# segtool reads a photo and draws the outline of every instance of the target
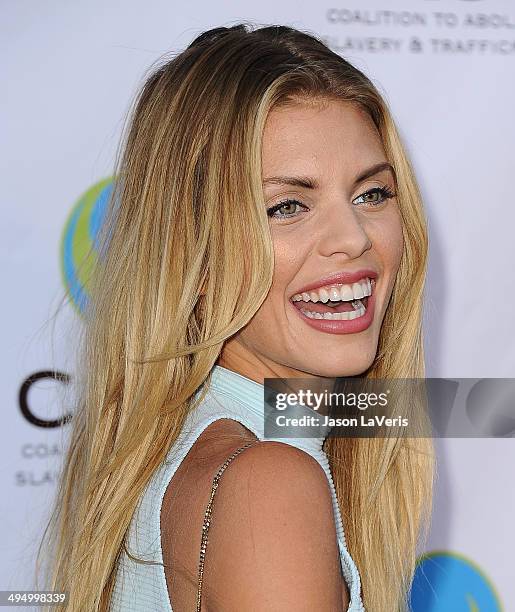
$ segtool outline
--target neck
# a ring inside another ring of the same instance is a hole
[[[309,372],[297,369],[285,364],[278,363],[248,348],[239,338],[236,337],[226,342],[218,359],[216,364],[242,375],[258,383],[264,384],[264,378],[309,378],[312,385],[316,385],[317,378],[321,384],[328,380]]]

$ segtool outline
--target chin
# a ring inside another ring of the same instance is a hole
[[[313,364],[307,364],[303,366],[299,366],[299,369],[308,373],[309,375],[318,376],[329,378],[335,378],[353,376],[358,376],[366,371],[373,364],[373,356],[369,359],[360,359],[354,360],[347,364],[344,362],[348,361],[348,357],[341,360],[334,360],[330,363],[324,364],[322,360],[318,361],[316,366]]]
[[[322,355],[314,362],[304,364],[298,368],[305,372],[309,372],[314,376],[322,376],[326,378],[341,378],[347,376],[358,376],[364,373],[373,364],[376,353],[376,349],[368,351],[360,351],[358,355],[353,356],[348,353],[341,356],[341,358],[336,357],[329,360],[327,354]]]

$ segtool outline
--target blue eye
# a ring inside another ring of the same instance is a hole
[[[307,209],[307,207],[297,200],[292,198],[288,198],[267,209],[267,214],[270,218],[283,219],[291,218],[297,215],[296,208],[301,207]],[[367,206],[373,207],[377,207],[387,200],[396,196],[396,194],[387,187],[375,187],[365,192],[353,200],[354,203],[361,198],[363,203]],[[276,213],[282,209],[286,209],[286,213],[277,215]],[[374,198],[377,194],[378,198]]]
[[[376,187],[365,192],[356,198],[353,202],[361,198],[368,198],[368,196],[373,196],[377,195],[382,196],[378,199],[367,199],[363,200],[365,204],[371,205],[372,207],[377,206],[381,204],[390,198],[394,198],[396,194],[389,189],[389,188],[385,186],[383,187]]]
[[[297,200],[295,199],[288,198],[266,210],[269,217],[273,217],[282,219],[289,218],[295,215],[295,211],[290,211],[290,213],[280,215],[276,217],[275,213],[284,207],[290,207],[301,206],[307,208]]]

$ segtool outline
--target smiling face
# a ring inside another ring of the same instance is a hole
[[[349,376],[362,373],[371,365],[377,351],[380,329],[395,280],[403,249],[402,224],[396,196],[395,177],[388,164],[379,134],[369,116],[357,106],[347,102],[330,100],[321,105],[306,104],[276,108],[269,115],[264,129],[262,156],[264,197],[274,245],[275,261],[273,281],[269,294],[249,324],[225,344],[218,363],[261,383],[265,377],[322,376],[326,377]],[[346,272],[360,272],[363,292],[372,289],[372,296],[359,300],[361,283],[354,285],[357,278],[333,277]]]

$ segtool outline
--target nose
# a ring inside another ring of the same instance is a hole
[[[320,221],[319,244],[318,249],[321,255],[329,257],[335,254],[345,253],[349,259],[357,258],[372,247],[372,243],[367,233],[365,221],[358,211],[350,204],[342,203],[341,199],[329,207]]]

